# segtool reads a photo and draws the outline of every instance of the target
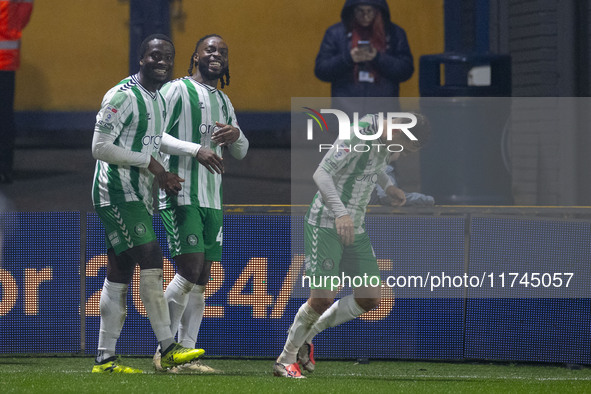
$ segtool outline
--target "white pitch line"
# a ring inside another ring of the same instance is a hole
[[[370,375],[362,373],[351,373],[349,374],[334,374],[323,376],[327,378],[334,377],[350,377],[354,376],[365,377],[385,377],[394,379],[398,378],[407,380],[416,378],[417,379],[466,379],[473,380],[478,379],[501,380],[516,380],[553,381],[591,381],[591,376],[587,377],[537,377],[515,376],[506,377],[500,376],[468,375],[404,375]],[[63,370],[59,373],[70,374],[83,374],[90,373],[90,370]],[[156,374],[155,372],[149,371],[145,371],[144,374]],[[24,371],[11,371],[11,373],[26,372]]]
[[[502,380],[525,380],[548,381],[591,381],[591,377],[535,377],[515,376],[511,377],[493,376],[465,375],[398,375],[400,376],[392,375],[369,375],[361,373],[356,373],[354,374],[333,374],[327,377],[363,376],[382,377],[410,379],[408,378],[427,379],[479,379]]]

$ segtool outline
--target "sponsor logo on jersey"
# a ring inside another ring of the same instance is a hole
[[[161,142],[162,136],[158,135],[154,136],[155,135],[145,135],[142,139],[142,144],[145,146],[152,145],[152,143],[155,148],[158,148]]]
[[[118,109],[110,105],[108,105],[103,112],[101,121],[105,124],[109,124],[114,122],[117,118]]]
[[[372,184],[373,184],[377,183],[378,175],[374,173],[370,174],[364,174],[356,177],[355,179],[359,182],[366,182]]]
[[[119,237],[117,231],[113,231],[115,232],[111,232],[108,236],[109,241],[112,246],[116,246],[117,245],[121,242]]]
[[[349,153],[350,151],[349,146],[348,146],[343,143],[342,143],[335,148],[337,152],[334,156],[336,160],[343,158],[345,155],[345,153]]]
[[[105,121],[99,120],[97,123],[97,124],[99,127],[100,128],[106,129],[111,131],[115,128],[114,127],[112,124],[104,122]]]
[[[221,128],[216,125],[214,125],[202,123],[201,125],[200,123],[199,129],[200,133],[205,135],[206,134],[212,134]]]
[[[333,160],[329,158],[327,158],[326,160],[325,158],[325,163],[328,165],[332,168],[336,170],[338,168],[338,164]]]
[[[198,102],[199,109],[205,109],[205,103],[201,101]]]

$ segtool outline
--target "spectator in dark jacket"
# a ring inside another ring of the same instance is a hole
[[[399,97],[399,84],[409,79],[414,72],[413,59],[404,30],[390,21],[390,12],[386,0],[346,0],[341,13],[342,21],[328,28],[323,39],[315,64],[315,75],[321,80],[331,83],[331,97]]]

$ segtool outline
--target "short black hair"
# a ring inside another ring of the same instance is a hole
[[[174,52],[174,45],[171,39],[167,35],[159,33],[155,33],[157,34],[152,34],[146,37],[142,42],[138,50],[138,59],[142,59],[145,54],[146,50],[147,52],[149,42],[156,39],[165,41],[169,42],[172,46]]]

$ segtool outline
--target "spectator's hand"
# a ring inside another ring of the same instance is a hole
[[[373,46],[371,47],[370,47],[369,51],[365,51],[365,61],[373,61],[377,55],[377,48],[376,50]]]
[[[336,230],[338,234],[341,238],[341,240],[344,246],[349,245],[353,243],[355,234],[354,233],[354,227],[352,219],[349,215],[345,215],[335,219]]]
[[[224,172],[223,163],[223,159],[216,154],[210,149],[206,148],[202,146],[199,150],[197,154],[196,158],[199,162],[201,164],[212,174],[216,173],[221,174]]]
[[[377,50],[371,46],[369,50],[365,49],[361,49],[357,47],[351,49],[350,53],[352,58],[355,63],[367,62],[371,61],[375,58],[377,54]]]
[[[216,125],[219,129],[215,131],[212,135],[212,140],[220,146],[225,146],[234,143],[240,137],[240,133],[239,129],[231,125],[221,124],[223,123],[216,122]]]
[[[386,193],[391,199],[392,200],[390,204],[393,206],[402,206],[406,203],[406,199],[404,191],[396,187],[391,185],[386,189]]]
[[[351,49],[350,53],[354,63],[359,63],[367,61],[365,60],[366,54],[365,56],[366,51],[364,51],[358,48],[359,47],[355,47]]]

